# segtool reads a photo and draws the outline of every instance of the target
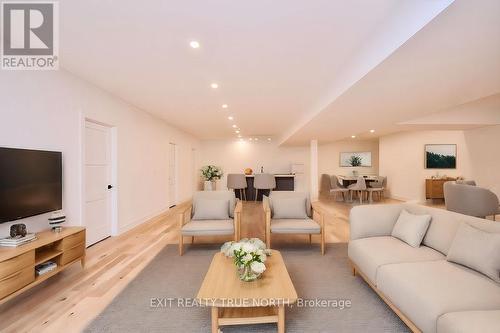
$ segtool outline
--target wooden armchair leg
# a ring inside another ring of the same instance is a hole
[[[324,234],[322,231],[321,236],[321,254],[324,255],[325,251],[325,241]]]
[[[321,216],[321,232],[320,236],[321,240],[320,239],[321,245],[321,254],[324,255],[325,251],[325,234],[326,228],[323,213]]]
[[[183,236],[181,233],[179,236],[179,255],[182,256],[183,254]]]

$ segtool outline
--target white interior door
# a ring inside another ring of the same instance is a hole
[[[85,173],[85,199],[84,197],[85,206],[84,219],[85,219],[87,246],[91,245],[110,236],[112,227],[111,212],[111,192],[112,188],[111,179],[111,128],[86,120],[85,129],[84,163]]]
[[[172,207],[177,204],[177,161],[176,146],[174,143],[170,143],[169,146],[169,202],[169,206]]]

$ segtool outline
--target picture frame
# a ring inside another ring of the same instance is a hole
[[[457,169],[457,144],[425,144],[424,149],[424,156],[425,169]]]
[[[372,152],[341,152],[339,161],[340,167],[372,167]]]

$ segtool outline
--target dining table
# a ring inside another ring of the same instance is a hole
[[[337,177],[342,186],[347,187],[352,184],[356,183],[359,176],[354,176],[338,175]],[[364,178],[366,183],[367,187],[370,187],[370,183],[375,182],[379,180],[378,176],[374,175],[363,175],[362,177]]]

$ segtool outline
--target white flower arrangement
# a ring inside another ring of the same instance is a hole
[[[227,257],[232,258],[238,270],[241,280],[246,281],[252,281],[258,278],[266,269],[265,263],[267,259],[267,256],[271,255],[271,250],[266,248],[266,244],[258,238],[252,238],[250,239],[243,239],[238,242],[231,241],[224,244],[221,248],[221,252]]]
[[[201,173],[204,180],[208,181],[212,181],[217,180],[222,178],[223,174],[223,172],[221,168],[217,166],[212,165],[208,165],[201,168]]]

